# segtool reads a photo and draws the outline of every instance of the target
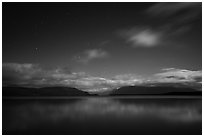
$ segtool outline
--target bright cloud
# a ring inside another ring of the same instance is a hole
[[[159,38],[160,36],[156,34],[155,34],[148,30],[145,30],[134,34],[130,37],[128,41],[133,42],[134,46],[138,46],[151,47],[156,46],[159,42]]]
[[[134,48],[135,47],[154,47],[160,45],[161,40],[162,32],[157,31],[159,32],[153,30],[149,28],[140,27],[142,28],[137,27],[139,28],[134,28],[127,30],[122,30],[120,34],[124,37],[126,38],[127,42],[132,44]]]
[[[46,70],[42,68],[41,69],[39,65],[32,64],[28,64],[8,63],[4,63],[3,66],[3,85],[12,85],[27,86],[36,87],[57,86],[61,86],[74,87],[84,91],[86,91],[90,93],[100,93],[105,91],[109,91],[120,87],[122,86],[126,86],[135,84],[140,82],[142,81],[133,77],[128,77],[131,75],[124,75],[118,76],[112,79],[108,79],[99,77],[93,77],[83,72],[72,72],[68,70],[64,70],[60,68],[55,69],[51,70]]]
[[[198,19],[201,19],[202,12],[202,3],[196,2],[188,3],[190,2],[180,2],[182,3],[176,2],[172,2],[170,3],[166,2],[164,3],[158,3],[154,4],[144,11],[144,16],[151,19],[156,21],[157,22],[153,25],[148,23],[140,25],[136,25],[129,29],[126,29],[119,31],[120,37],[121,35],[124,39],[125,37],[126,42],[131,44],[133,48],[134,47],[142,47],[147,48],[159,46],[170,45],[176,45],[179,43],[173,40],[178,37],[178,35],[184,34],[192,29],[193,29],[192,22],[193,22]]]
[[[165,79],[166,81],[170,80],[168,81],[174,81],[175,79],[175,82],[182,81],[188,81],[197,82],[198,77],[199,78],[202,78],[202,71],[194,71],[182,69],[168,68],[167,69],[163,69],[164,72],[163,72],[156,74],[155,75],[155,76]]]
[[[94,77],[87,74],[83,72],[72,72],[69,70],[61,68],[46,70],[42,68],[38,65],[32,64],[5,63],[4,63],[2,68],[3,72],[2,74],[3,82],[3,86],[9,86],[13,85],[27,87],[48,87],[59,86],[72,87],[88,92],[92,94],[100,94],[125,86],[130,86],[141,85],[149,83],[179,83],[196,86],[200,88],[202,84],[202,71],[195,71],[180,69],[171,68],[163,69],[161,73],[157,73],[150,79],[144,78],[140,76],[133,74],[128,74],[118,75],[110,79],[99,77]]]

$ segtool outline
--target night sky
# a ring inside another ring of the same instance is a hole
[[[108,79],[119,79],[124,76],[128,79],[133,76],[142,79],[146,79],[156,75],[164,74],[174,72],[173,74],[180,74],[187,79],[195,72],[201,74],[202,66],[202,3],[144,3],[140,2],[130,3],[87,3],[20,3],[7,3],[3,2],[2,12],[3,10],[3,33],[2,31],[3,39],[2,49],[3,55],[3,75],[9,72],[13,69],[20,74],[31,69],[33,73],[25,74],[26,78],[34,79],[34,73],[37,74],[43,69],[43,75],[46,71],[46,77],[38,77],[37,80],[42,79],[46,80],[48,73],[67,75],[71,76],[80,73],[80,78],[86,76],[102,77]],[[14,79],[19,82],[19,78],[11,78],[12,76],[6,77],[3,81],[13,82]],[[182,70],[187,70],[185,74],[179,72]]]

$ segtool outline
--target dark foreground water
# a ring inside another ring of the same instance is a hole
[[[201,134],[202,124],[202,102],[201,98],[161,98],[163,97],[155,98],[138,97],[124,98],[123,97],[117,98],[105,98],[107,97],[97,98],[92,97],[90,98],[55,98],[33,99],[29,98],[13,99],[3,99],[2,118],[2,133],[5,134],[60,134],[74,134],[78,135],[83,134],[87,135],[92,134],[98,135],[103,134],[113,134],[117,135],[122,134],[145,134],[143,135],[152,134]]]

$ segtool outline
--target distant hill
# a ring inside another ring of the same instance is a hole
[[[86,92],[82,91],[81,91],[75,88],[65,87],[50,87],[38,88],[34,88],[18,87],[3,87],[2,90],[2,95],[5,96],[89,96],[91,95]]]
[[[111,94],[112,96],[123,95],[202,95],[202,92],[191,88],[180,87],[176,87],[160,86],[128,86],[126,87],[122,87],[118,89],[113,91]]]

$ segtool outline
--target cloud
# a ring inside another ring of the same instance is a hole
[[[181,35],[186,33],[187,32],[192,28],[188,25],[178,26],[167,23],[168,24],[163,23],[165,24],[158,26],[160,27],[154,27],[154,29],[150,26],[141,26],[141,25],[133,27],[129,29],[126,29],[119,31],[119,35],[126,40],[126,43],[130,43],[133,48],[143,47],[144,48],[153,48],[159,46],[178,45],[178,43],[174,41],[174,39]]]
[[[77,59],[79,62],[86,63],[90,62],[91,60],[98,59],[107,58],[109,55],[109,53],[104,50],[100,49],[91,49],[84,51],[82,55],[80,57],[79,55]]]
[[[158,3],[154,4],[147,9],[143,12],[145,17],[151,22],[149,23],[140,25],[136,25],[128,29],[124,29],[119,31],[119,35],[125,38],[126,42],[131,44],[133,48],[134,47],[139,47],[150,48],[158,46],[174,45],[178,45],[179,43],[175,41],[175,38],[186,33],[193,29],[194,23],[195,22],[199,20],[197,19],[202,19],[201,12],[202,10],[201,3],[196,2],[194,3],[182,2],[184,3],[163,2],[165,3]],[[150,23],[153,21],[154,19],[154,23]]]
[[[118,85],[120,86],[118,87],[127,86],[127,85],[130,86],[139,85],[143,83],[144,82],[144,78],[141,76],[133,74],[124,74],[120,75],[117,75],[111,79],[114,80],[117,84]]]
[[[189,18],[189,19],[196,16],[197,15],[198,15],[201,9],[202,4],[198,2],[161,2],[163,3],[159,3],[155,4],[146,10],[147,13],[152,15],[154,16],[167,17],[177,14],[177,16],[180,16],[180,14],[185,15],[184,17],[183,15],[183,20],[184,18]]]
[[[21,84],[28,83],[29,80],[33,80],[38,79],[42,72],[41,67],[40,69],[38,65],[30,64],[26,64],[10,63],[3,63],[2,66],[2,73],[3,85],[12,84]]]
[[[202,71],[195,71],[180,69],[171,68],[163,69],[161,73],[155,74],[152,78],[148,79],[138,75],[132,74],[127,74],[117,75],[109,79],[100,77],[94,77],[83,72],[71,72],[68,68],[46,69],[42,69],[39,65],[35,64],[29,64],[23,63],[25,64],[13,63],[3,63],[2,68],[2,80],[3,86],[13,86],[32,87],[36,88],[41,87],[53,87],[58,86],[69,87],[73,87],[90,93],[91,94],[105,94],[114,89],[117,89],[124,86],[129,86],[142,85],[150,83],[180,83],[189,85],[201,89],[202,81]]]
[[[152,6],[145,11],[148,15],[152,16],[156,21],[158,18],[160,23],[165,24],[161,26],[168,26],[170,32],[170,30],[175,31],[178,29],[181,29],[188,28],[188,30],[190,30],[192,22],[196,20],[197,19],[202,19],[202,3],[200,2],[165,2],[161,3],[157,3]]]
[[[111,91],[111,90],[119,88],[125,86],[129,86],[138,85],[143,83],[143,80],[141,76],[139,76],[132,74],[125,74],[121,75],[118,75],[110,79],[103,78],[99,77],[87,77],[79,80],[78,82],[81,82],[81,84],[78,84],[78,88],[82,90],[88,91],[90,93],[98,93],[100,94],[104,92],[105,91]]]
[[[50,86],[54,85],[55,86],[64,84],[64,80],[71,79],[77,79],[81,77],[83,77],[86,75],[83,73],[71,73],[73,72],[66,70],[68,69],[60,68],[47,70],[40,67],[39,65],[35,64],[31,64],[27,63],[23,64],[15,63],[3,63],[2,68],[3,85],[11,85],[30,86],[38,87],[45,86]]]
[[[14,85],[17,86],[34,87],[65,86],[70,87],[74,87],[84,91],[86,91],[90,93],[100,93],[114,89],[118,88],[125,85],[131,85],[140,81],[139,79],[136,79],[132,77],[129,77],[130,75],[117,76],[113,79],[109,79],[98,77],[94,77],[87,74],[83,72],[71,72],[70,70],[61,68],[46,70],[35,64],[29,64],[7,63],[3,63],[3,85],[6,86],[10,86]],[[123,78],[126,77],[125,79]]]
[[[98,77],[93,77],[91,76],[82,78],[77,80],[76,83],[77,88],[82,90],[87,91],[90,93],[95,93],[102,94],[104,92],[111,91],[111,90],[119,88],[123,86],[129,86],[138,85],[142,83],[144,81],[137,76],[129,74],[125,74],[123,75],[118,75],[110,79]]]
[[[162,32],[160,31],[155,31],[152,29],[147,27],[143,27],[139,26],[141,27],[136,27],[126,30],[121,31],[120,34],[122,36],[125,38],[127,43],[131,43],[133,47],[144,47],[148,48],[157,46],[161,44],[162,34]]]
[[[158,82],[165,83],[171,82],[172,83],[180,83],[189,82],[202,83],[202,73],[201,69],[200,71],[195,71],[183,69],[167,68],[161,70],[165,72],[163,72],[155,74],[156,77]]]

